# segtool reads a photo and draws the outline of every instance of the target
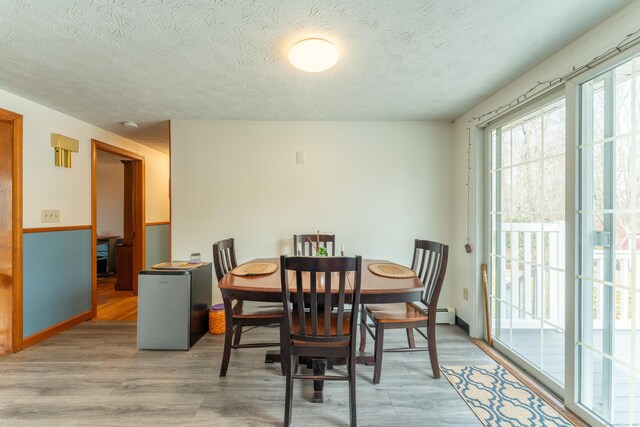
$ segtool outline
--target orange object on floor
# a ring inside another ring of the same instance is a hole
[[[217,304],[212,306],[209,315],[209,333],[217,335],[225,333],[225,312],[223,304]]]

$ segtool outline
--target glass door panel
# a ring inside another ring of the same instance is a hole
[[[490,131],[491,149],[491,197],[490,294],[493,310],[493,335],[507,353],[513,352],[537,369],[541,380],[545,378],[562,390],[564,382],[564,374],[565,224],[565,100],[561,97],[519,118]]]
[[[578,151],[580,172],[578,223],[579,229],[579,248],[577,284],[578,298],[577,353],[578,357],[579,403],[609,424],[636,425],[640,420],[640,357],[637,332],[640,315],[638,304],[638,283],[640,267],[637,251],[640,246],[640,189],[639,102],[638,57],[581,85],[581,127]]]

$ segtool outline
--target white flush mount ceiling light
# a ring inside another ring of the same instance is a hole
[[[139,128],[138,123],[131,121],[126,121],[121,124],[126,128],[131,129],[135,129]]]
[[[306,72],[319,72],[324,71],[334,66],[337,62],[339,58],[339,52],[336,46],[329,42],[322,39],[313,38],[303,40],[294,45],[290,50],[288,56],[289,60],[294,67]]]

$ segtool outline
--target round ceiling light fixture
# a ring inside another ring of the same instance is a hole
[[[139,126],[138,123],[131,121],[126,121],[121,124],[126,128],[131,129],[138,129]]]
[[[322,72],[334,66],[337,62],[339,58],[339,52],[336,46],[324,39],[312,38],[300,41],[291,48],[288,55],[289,60],[294,67],[306,72]]]

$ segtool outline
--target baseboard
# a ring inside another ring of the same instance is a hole
[[[470,333],[470,328],[468,324],[466,322],[456,315],[455,322],[456,325],[462,329],[468,334]]]
[[[91,319],[92,315],[91,311],[87,311],[58,324],[52,326],[34,334],[24,339],[23,345],[23,349],[31,346],[61,332],[74,326],[84,321]]]

